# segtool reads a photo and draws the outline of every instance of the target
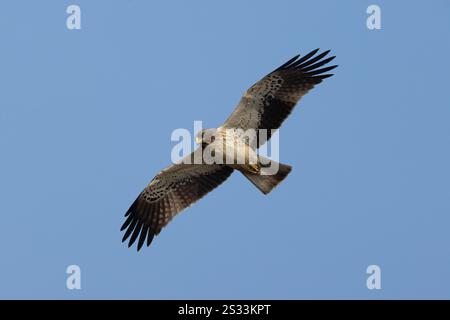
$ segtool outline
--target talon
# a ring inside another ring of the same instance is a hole
[[[251,172],[254,173],[259,173],[260,171],[260,165],[258,164],[250,164],[249,167]]]

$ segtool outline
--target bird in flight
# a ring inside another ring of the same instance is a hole
[[[122,242],[129,238],[129,247],[138,239],[137,250],[139,251],[145,242],[149,246],[154,238],[171,220],[176,214],[194,203],[225,181],[235,170],[239,171],[255,185],[263,194],[267,194],[287,176],[291,170],[291,166],[266,159],[256,154],[256,150],[270,138],[272,129],[278,129],[300,99],[313,87],[332,75],[327,73],[338,65],[326,66],[335,56],[327,57],[329,50],[318,54],[319,48],[303,56],[297,55],[261,79],[248,89],[233,112],[221,127],[203,130],[195,137],[199,147],[180,162],[169,166],[161,171],[140,194],[125,214],[126,220],[120,229],[125,232]],[[219,153],[219,158],[227,156],[222,150],[230,150],[235,155],[243,155],[244,162],[206,163],[202,151],[208,147]],[[240,133],[247,130],[266,131],[266,135],[256,135],[249,140]],[[268,168],[268,163],[276,165],[277,171],[273,174],[262,173]],[[218,148],[225,145],[232,149]],[[230,132],[238,132],[230,136]]]

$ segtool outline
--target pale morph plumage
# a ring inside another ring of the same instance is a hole
[[[125,231],[123,242],[130,237],[129,247],[138,239],[138,251],[146,241],[149,246],[153,239],[170,221],[176,214],[194,203],[227,179],[234,170],[240,170],[262,193],[267,194],[289,174],[291,167],[281,163],[279,172],[272,176],[266,176],[247,170],[242,166],[222,164],[189,164],[181,163],[171,165],[159,173],[141,193],[126,213],[126,220],[121,229]],[[303,95],[324,79],[333,75],[326,73],[337,66],[322,67],[331,61],[334,57],[325,58],[329,51],[319,54],[317,49],[302,57],[296,56],[263,78],[255,84],[244,94],[236,108],[224,124],[216,130],[229,128],[252,129],[278,129],[291,112]],[[187,157],[193,159],[195,153],[202,152],[202,146]],[[264,143],[265,141],[257,141],[256,148]],[[270,139],[270,131],[267,138]]]

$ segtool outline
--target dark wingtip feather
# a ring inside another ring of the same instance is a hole
[[[326,57],[330,50],[327,50],[317,55],[313,55],[307,54],[308,58],[304,60],[301,64],[298,64],[298,60],[295,64],[295,70],[302,72],[303,76],[308,78],[312,83],[317,84],[321,82],[324,79],[332,76],[334,74],[323,74],[334,69],[339,65],[325,66],[330,62],[336,58],[336,56]],[[315,50],[313,52],[317,53]]]
[[[321,50],[319,49],[321,48],[317,48],[313,50],[309,53],[307,54],[313,56],[314,55]]]
[[[335,74],[324,74],[326,75],[322,75],[311,77],[314,79],[318,79],[322,80],[330,77],[334,75]]]
[[[296,67],[306,61],[317,53],[320,49],[318,48],[310,52],[295,62],[296,63],[292,65],[292,67]]]
[[[154,234],[151,234],[149,231],[149,234],[147,238],[147,247],[149,247],[152,242],[153,238],[154,238]]]
[[[313,71],[318,68],[328,63],[333,60],[336,56],[329,57],[324,59],[332,50],[327,50],[319,54],[317,54],[321,48],[316,49],[311,51],[302,57],[298,55],[292,58],[288,61],[273,71],[294,69],[297,70],[301,70],[305,72]]]
[[[322,52],[322,53],[317,55],[313,57],[312,57],[304,62],[300,64],[296,64],[296,68],[298,69],[302,69],[311,65],[320,60],[326,56],[327,52]]]
[[[133,215],[132,215],[128,216],[128,217],[120,229],[120,231],[122,231],[126,229],[133,219]]]
[[[317,71],[318,69],[319,68],[330,62],[331,60],[328,58],[313,64],[306,67],[301,68],[301,71],[305,73],[314,72],[312,71]]]
[[[279,67],[274,71],[276,71],[287,68],[293,63],[301,56],[299,54],[295,56]]]
[[[141,232],[138,243],[137,247],[137,251],[139,251],[143,245],[147,236],[147,234],[149,230],[148,226],[144,225]]]
[[[122,239],[122,242],[126,241],[126,240],[130,235],[131,233],[135,228],[138,221],[137,219],[133,219],[132,223],[130,225],[126,231]]]
[[[129,242],[128,247],[132,246],[136,240],[138,236],[142,231],[143,223],[139,223],[135,229],[134,230],[130,238]]]
[[[320,69],[316,69],[311,71],[306,72],[305,75],[310,76],[312,76],[322,74],[326,72],[330,71],[336,68],[336,65],[332,65],[334,66],[325,67]]]
[[[125,214],[125,218],[126,217],[136,208],[137,204],[138,201],[140,196],[138,196],[132,204]]]

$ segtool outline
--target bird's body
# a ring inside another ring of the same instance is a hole
[[[329,51],[316,55],[318,49],[302,57],[296,56],[260,80],[245,93],[234,111],[222,126],[201,131],[196,138],[199,148],[176,164],[172,164],[160,172],[141,193],[126,213],[127,218],[121,229],[126,230],[123,241],[130,237],[129,247],[138,239],[138,251],[146,241],[149,246],[154,237],[178,213],[194,203],[227,179],[233,171],[239,171],[257,187],[262,193],[267,194],[285,178],[291,170],[291,166],[273,161],[258,155],[257,149],[272,137],[272,129],[278,129],[293,109],[299,99],[317,84],[332,74],[323,74],[337,66],[321,67],[331,61],[334,57],[323,59]]]
[[[226,164],[235,169],[245,171],[258,172],[259,165],[258,154],[254,146],[251,146],[249,142],[248,136],[245,136],[238,131],[230,128],[219,127],[205,130],[199,133],[200,137],[197,137],[197,141],[203,144],[205,151],[204,155],[208,160],[208,156],[212,156],[210,162]]]

